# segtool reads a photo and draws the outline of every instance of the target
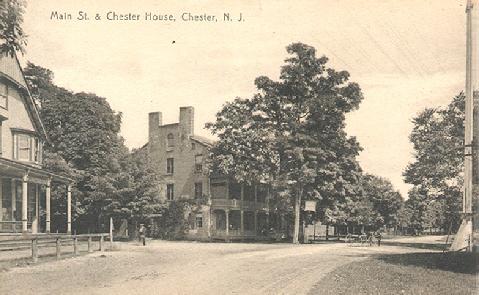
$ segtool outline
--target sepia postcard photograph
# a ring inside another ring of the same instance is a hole
[[[77,294],[305,294],[336,295],[429,294],[434,295],[479,294],[479,0],[101,0],[0,0],[0,295]]]

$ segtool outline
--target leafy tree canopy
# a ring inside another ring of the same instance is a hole
[[[9,55],[13,57],[17,51],[23,53],[24,53],[27,42],[26,39],[26,35],[22,28],[23,20],[23,15],[25,11],[26,1],[22,0],[0,0],[0,37],[1,41],[0,48],[0,53]]]
[[[348,81],[349,73],[345,71],[337,71],[326,66],[328,59],[324,56],[316,58],[316,51],[313,47],[300,43],[293,43],[286,48],[290,56],[282,67],[278,82],[264,76],[256,78],[255,84],[259,92],[249,99],[238,98],[224,105],[223,109],[217,113],[216,122],[207,124],[208,128],[219,137],[219,141],[212,151],[212,165],[214,170],[245,182],[265,182],[271,184],[279,196],[291,200],[295,198],[296,204],[303,197],[310,199],[318,199],[328,203],[330,208],[338,208],[335,204],[335,200],[345,199],[348,195],[356,193],[360,174],[360,168],[355,158],[361,149],[355,137],[348,137],[345,131],[345,114],[358,108],[363,97],[359,85]],[[297,214],[300,208],[296,205]]]
[[[70,166],[76,181],[75,201],[77,231],[100,230],[102,224],[106,224],[108,217],[129,218],[143,219],[153,208],[156,182],[149,182],[150,179],[156,177],[140,155],[131,155],[124,144],[123,138],[119,135],[121,124],[121,113],[117,113],[112,110],[106,99],[91,93],[75,93],[55,85],[53,81],[53,74],[50,70],[29,63],[24,71],[33,97],[40,107],[40,115],[51,140],[53,144],[45,147],[46,152],[52,159],[45,162],[45,168],[58,171],[62,167]]]
[[[421,229],[428,226],[440,224],[445,231],[451,223],[455,228],[459,220],[459,211],[461,207],[464,163],[463,159],[465,98],[462,93],[456,96],[445,108],[426,109],[413,119],[414,126],[410,138],[415,150],[415,160],[407,166],[403,174],[406,182],[414,185],[414,189],[410,191],[407,205],[412,212],[411,224],[414,228]],[[431,220],[435,215],[439,219],[441,214],[445,219]],[[442,210],[442,214],[433,213],[433,211]]]

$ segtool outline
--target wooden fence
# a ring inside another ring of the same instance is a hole
[[[94,243],[99,243],[97,248],[100,252],[105,250],[105,240],[109,238],[110,249],[112,249],[112,244],[113,242],[108,233],[99,233],[97,234],[83,234],[79,235],[57,234],[25,234],[21,235],[9,234],[11,235],[5,234],[0,235],[0,251],[14,251],[31,249],[31,257],[33,262],[37,262],[39,255],[39,248],[53,247],[55,244],[56,252],[56,258],[60,259],[62,255],[62,247],[73,246],[73,252],[69,252],[75,255],[80,255],[80,248],[79,241],[87,241],[87,249],[88,253],[94,252]]]

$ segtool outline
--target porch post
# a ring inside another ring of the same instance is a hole
[[[226,223],[226,239],[224,240],[229,241],[229,210],[227,209],[225,209]]]
[[[254,212],[254,231],[256,236],[258,234],[258,230],[257,227],[258,223],[257,216],[258,212],[256,209]]]
[[[22,233],[26,233],[28,229],[27,225],[28,217],[27,213],[28,207],[28,175],[29,174],[25,173],[22,180]]]
[[[268,235],[270,231],[271,226],[270,228],[270,215],[268,210],[266,213],[266,221],[267,231]]]
[[[244,211],[242,210],[240,210],[240,231],[241,235],[244,235]]]
[[[70,183],[67,187],[67,233],[70,234],[71,234],[71,187]]]
[[[36,184],[35,187],[35,211],[36,225],[36,229],[35,229],[38,234],[40,228],[39,213],[40,206],[39,205],[39,195],[40,185]],[[33,229],[32,230],[33,232]]]
[[[51,207],[50,203],[51,199],[51,180],[48,180],[46,186],[46,233],[50,233],[51,229],[50,220],[51,222]]]
[[[12,223],[12,226],[13,232],[16,232],[16,222],[15,224],[16,218],[15,216],[16,212],[16,183],[15,179],[11,179],[11,199],[12,217],[12,221],[14,221],[14,223]]]

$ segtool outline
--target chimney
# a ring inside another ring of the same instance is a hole
[[[194,108],[190,106],[186,107],[180,107],[180,116],[179,121],[180,131],[180,135],[182,140],[194,134]]]
[[[151,145],[152,144],[154,139],[158,134],[159,126],[163,125],[162,124],[162,113],[160,112],[150,112],[149,115],[149,122],[148,137],[148,141]]]

